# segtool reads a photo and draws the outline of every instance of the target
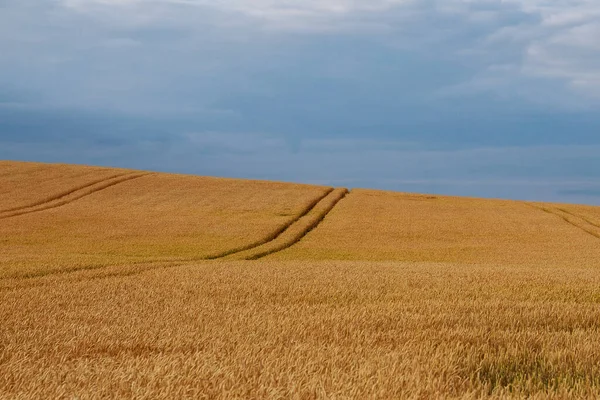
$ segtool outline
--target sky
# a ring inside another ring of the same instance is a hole
[[[596,0],[69,0],[0,0],[0,159],[89,164],[204,175],[288,181],[412,192],[600,204],[600,3]]]

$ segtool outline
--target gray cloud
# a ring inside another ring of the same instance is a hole
[[[291,0],[220,0],[64,0],[60,1],[0,0],[0,158],[72,162],[205,174],[487,196],[591,202],[588,189],[600,178],[598,96],[599,54],[597,42],[600,8],[591,1],[493,1]]]
[[[595,38],[600,28],[600,6],[588,1],[556,2],[549,6],[543,1],[513,2],[468,2],[456,0],[406,1],[377,0],[373,1],[250,1],[159,0],[150,2],[134,0],[68,0],[53,2],[23,0],[6,2],[0,20],[0,49],[4,55],[0,70],[6,81],[19,82],[24,88],[43,92],[46,102],[56,105],[112,108],[141,113],[170,113],[206,110],[225,93],[255,95],[269,90],[254,83],[253,75],[270,72],[294,56],[283,49],[297,47],[301,36],[347,37],[349,42],[360,36],[363,42],[378,46],[388,54],[412,52],[414,57],[448,64],[451,70],[462,66],[463,75],[436,84],[439,93],[461,97],[481,93],[494,93],[504,98],[523,100],[544,107],[550,105],[572,108],[596,107],[600,58]],[[342,59],[336,67],[352,68],[352,60]],[[417,80],[424,85],[435,76]],[[314,39],[314,47],[322,39]]]
[[[571,201],[594,204],[600,204],[591,189],[596,188],[600,173],[600,160],[596,156],[600,151],[600,145],[590,146],[561,145],[553,146],[498,147],[445,150],[424,150],[419,143],[371,140],[367,139],[306,139],[296,149],[286,138],[262,133],[231,133],[200,132],[191,134],[168,134],[142,135],[136,138],[131,135],[74,136],[66,141],[64,137],[32,138],[31,142],[17,141],[2,143],[0,158],[17,159],[25,152],[35,160],[86,163],[208,175],[281,180],[354,187],[373,187],[392,190],[462,195],[556,201]],[[578,162],[581,168],[571,168]]]
[[[596,201],[597,204],[600,205],[600,187],[594,186],[596,187],[588,187],[573,189],[563,189],[558,191],[558,194],[562,196],[567,196],[572,197],[570,196],[583,197],[581,196],[590,197],[594,197],[598,198]]]

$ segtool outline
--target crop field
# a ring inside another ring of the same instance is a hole
[[[409,194],[366,190],[353,190],[328,216],[318,228],[298,244],[272,256],[276,259],[320,260],[325,259],[422,261],[518,265],[573,266],[600,265],[600,207],[564,205]]]
[[[81,190],[102,182],[126,176],[130,174],[135,174],[135,171],[107,168],[31,163],[17,163],[5,161],[0,161],[0,215],[17,214],[22,210],[28,210],[37,206],[48,204],[77,190]]]
[[[600,207],[424,195],[258,181],[201,177],[101,168],[0,161],[0,399],[69,398],[317,399],[464,398],[600,398]]]
[[[0,213],[0,237],[2,241],[0,256],[0,278],[30,277],[55,272],[133,263],[194,261],[216,257],[266,241],[299,216],[329,192],[327,187],[252,181],[233,180],[162,174],[134,173],[126,177],[85,188],[58,199],[60,206],[47,208],[44,203],[28,210],[25,214]],[[10,191],[12,178],[0,181],[1,191]],[[69,190],[66,183],[53,192],[60,193]],[[20,182],[20,193],[27,190],[27,182]],[[89,182],[95,182],[103,177],[88,176]],[[37,185],[37,179],[31,183],[33,188]]]

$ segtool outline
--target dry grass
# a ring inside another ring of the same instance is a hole
[[[600,392],[600,274],[594,268],[558,268],[386,262],[205,262],[197,265],[153,270],[130,276],[85,276],[96,271],[65,275],[35,287],[0,291],[0,396],[6,398],[224,398],[272,399],[351,398],[479,398],[483,397],[598,398]]]
[[[345,191],[313,186],[161,174],[153,174],[107,186],[112,180],[92,182],[135,171],[0,162],[0,245],[0,399],[59,398],[354,399],[373,398],[600,398],[600,237],[600,207],[459,198],[356,190],[337,202]],[[249,258],[270,253],[259,261],[198,261],[217,256]],[[6,217],[9,209],[43,202],[27,214]],[[37,208],[65,201],[57,207],[43,210]]]
[[[409,194],[377,191],[354,190],[341,201],[316,230],[307,235],[299,244],[269,257],[276,260],[309,259],[387,260],[502,264],[509,265],[600,266],[600,238],[592,235],[580,227],[567,223],[561,216],[542,211],[539,207],[555,208],[562,206],[538,203],[534,205],[523,202]],[[586,214],[600,222],[600,207],[568,206],[570,210],[586,210]]]

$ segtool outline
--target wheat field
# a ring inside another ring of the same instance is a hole
[[[509,265],[584,266],[600,266],[600,207],[534,203],[526,202],[423,195],[365,190],[353,190],[328,216],[321,226],[296,245],[273,255],[273,259],[321,260],[325,259],[421,261],[463,263],[485,263]],[[560,214],[560,208],[576,214],[566,216],[574,223],[567,223]],[[589,219],[588,223],[575,215]]]
[[[0,316],[0,399],[66,398],[71,399],[129,398],[260,399],[599,398],[600,390],[600,207],[463,198],[325,187],[61,165],[0,162]]]
[[[18,163],[0,160],[0,215],[29,206],[36,205],[61,196],[70,191],[106,179],[113,178],[134,172],[121,169],[66,165],[67,164],[45,164],[20,162]]]
[[[29,277],[48,273],[114,265],[150,262],[175,262],[199,260],[216,257],[267,240],[329,191],[326,187],[267,182],[234,180],[163,174],[145,174],[102,189],[59,207],[7,217],[0,213],[0,236],[3,240],[0,255],[0,278]],[[1,178],[0,190],[11,193],[12,179]],[[19,186],[19,193],[27,192],[29,186],[24,179]],[[57,193],[68,187],[66,183],[55,189]],[[39,179],[37,175],[30,185],[35,188]],[[104,176],[88,176],[92,182]]]

